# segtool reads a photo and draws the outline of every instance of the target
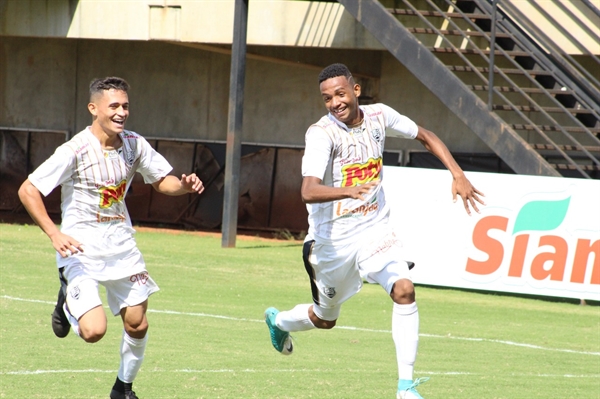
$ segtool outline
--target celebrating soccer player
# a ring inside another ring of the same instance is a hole
[[[108,304],[112,313],[121,316],[124,328],[120,350],[121,359],[116,381],[110,393],[110,399],[138,399],[131,386],[141,366],[147,342],[148,322],[146,316],[148,297],[159,289],[147,271],[143,257],[137,247],[132,226],[125,202],[125,197],[136,171],[143,176],[145,183],[150,184],[159,192],[172,196],[203,192],[204,186],[196,174],[182,175],[181,179],[169,174],[173,168],[141,135],[124,129],[129,114],[128,83],[121,78],[109,77],[91,82],[88,109],[92,116],[92,124],[56,149],[55,153],[37,168],[20,187],[19,197],[32,218],[49,237],[55,250],[61,286],[52,319],[52,327],[58,337],[65,337],[71,328],[85,341],[91,343],[99,341],[106,333],[107,321],[98,290],[100,284],[106,288]],[[60,184],[62,193],[62,221],[60,229],[50,219],[42,199]]]
[[[418,344],[419,318],[415,297],[415,290],[409,274],[411,263],[403,259],[398,240],[388,221],[390,209],[381,184],[383,151],[387,127],[389,136],[418,140],[428,150],[439,158],[452,174],[452,190],[454,201],[459,194],[469,215],[471,208],[478,211],[476,202],[483,203],[479,196],[484,195],[473,187],[444,144],[435,134],[415,124],[412,120],[383,104],[360,106],[358,100],[361,90],[344,64],[334,64],[325,68],[319,75],[320,91],[328,114],[308,128],[302,167],[303,180],[301,190],[302,200],[307,203],[309,228],[303,249],[304,264],[309,275],[313,298],[313,304],[301,304],[288,311],[279,312],[276,308],[266,309],[265,316],[274,348],[285,355],[294,351],[290,333],[317,328],[330,329],[336,325],[342,304],[361,289],[363,280],[382,285],[393,301],[392,334],[396,349],[399,378],[397,392],[397,399],[423,399],[415,388],[426,379],[412,379]]]

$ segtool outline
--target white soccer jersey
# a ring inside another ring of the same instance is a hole
[[[355,186],[382,179],[383,156],[386,128],[394,129],[388,132],[390,136],[414,139],[418,132],[418,127],[412,120],[383,104],[360,106],[365,116],[360,127],[349,128],[329,113],[309,128],[306,134],[306,145],[302,163],[302,177],[311,176],[321,179],[324,185],[335,187]],[[322,203],[307,204],[309,227],[308,238],[321,243],[342,242],[350,239],[365,228],[374,224],[388,217],[389,211],[381,183],[365,196],[365,201],[354,199],[345,199]]]
[[[134,232],[125,202],[125,197],[136,171],[141,173],[146,183],[154,183],[167,175],[173,169],[163,156],[156,152],[142,136],[127,130],[120,134],[123,145],[117,150],[103,150],[99,141],[88,127],[56,149],[55,153],[29,175],[29,180],[45,197],[60,184],[62,201],[61,207],[62,217],[61,231],[84,244],[85,256],[92,258],[105,259],[125,253],[135,248]]]

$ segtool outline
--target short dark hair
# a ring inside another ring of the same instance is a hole
[[[342,76],[346,77],[349,82],[352,80],[352,75],[346,65],[339,63],[335,63],[328,66],[321,71],[319,75],[319,84],[328,79],[336,77]]]
[[[99,94],[103,91],[113,89],[122,91],[127,92],[130,86],[124,79],[117,77],[106,77],[104,78],[97,78],[93,80],[90,84],[89,88],[90,94],[90,98],[94,96],[95,94]]]

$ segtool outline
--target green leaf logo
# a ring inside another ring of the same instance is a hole
[[[569,205],[571,196],[563,200],[553,201],[533,201],[526,204],[520,210],[514,225],[513,235],[524,230],[532,231],[546,231],[555,229],[562,223],[566,215]]]

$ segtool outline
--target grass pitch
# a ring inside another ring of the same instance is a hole
[[[310,302],[310,290],[301,259],[301,242],[238,238],[237,248],[221,249],[220,236],[177,232],[145,231],[137,233],[138,244],[161,291],[151,297],[149,315],[149,342],[144,363],[133,387],[142,399],[182,398],[324,398],[339,399],[394,398],[397,376],[395,354],[391,334],[391,301],[379,286],[369,285],[345,304],[335,330],[298,332],[293,356],[283,356],[272,349],[262,312],[269,306],[287,310],[296,304]],[[421,320],[421,336],[415,376],[432,378],[418,389],[426,399],[466,398],[471,399],[600,398],[600,307],[417,286],[417,298]],[[49,323],[58,286],[53,250],[49,240],[36,226],[0,225],[0,398],[107,398],[118,368],[121,319],[109,315],[109,330],[102,341],[89,345],[71,333],[66,339],[55,338]]]

